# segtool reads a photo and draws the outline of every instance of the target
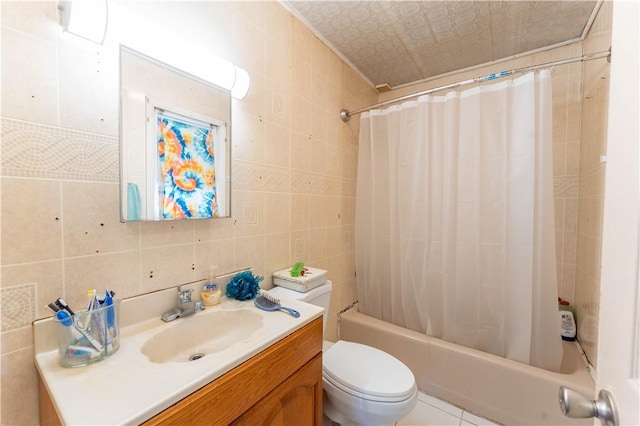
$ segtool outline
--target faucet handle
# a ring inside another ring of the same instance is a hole
[[[182,291],[181,286],[177,286],[178,293],[178,297],[181,303],[191,302],[191,294],[193,293],[193,289],[183,290]]]

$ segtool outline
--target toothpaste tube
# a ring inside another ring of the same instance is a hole
[[[74,357],[80,357],[93,359],[100,356],[100,352],[92,348],[74,345],[68,345],[64,355]]]

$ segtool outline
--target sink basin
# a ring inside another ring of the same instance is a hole
[[[178,319],[167,325],[167,328],[148,339],[142,346],[141,351],[151,362],[158,363],[195,361],[209,354],[222,351],[247,338],[262,328],[262,316],[257,312],[246,309],[238,309],[234,310],[220,310],[198,313],[191,316]]]

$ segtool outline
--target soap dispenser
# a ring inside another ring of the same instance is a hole
[[[204,305],[210,306],[219,303],[221,295],[221,290],[219,285],[217,281],[217,266],[211,266],[209,270],[209,277],[207,283],[202,287],[201,298]]]

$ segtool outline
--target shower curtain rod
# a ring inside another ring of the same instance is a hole
[[[401,101],[410,99],[440,91],[455,88],[466,85],[481,82],[502,78],[513,74],[545,68],[553,66],[562,65],[577,62],[594,60],[607,57],[610,63],[611,50],[599,52],[578,57],[570,58],[563,60],[551,62],[533,66],[529,66],[490,74],[441,86],[416,93],[403,96],[375,104],[371,106],[358,109],[351,111],[344,109],[340,111],[340,117],[344,123],[349,121],[352,116],[378,108],[383,106]]]

